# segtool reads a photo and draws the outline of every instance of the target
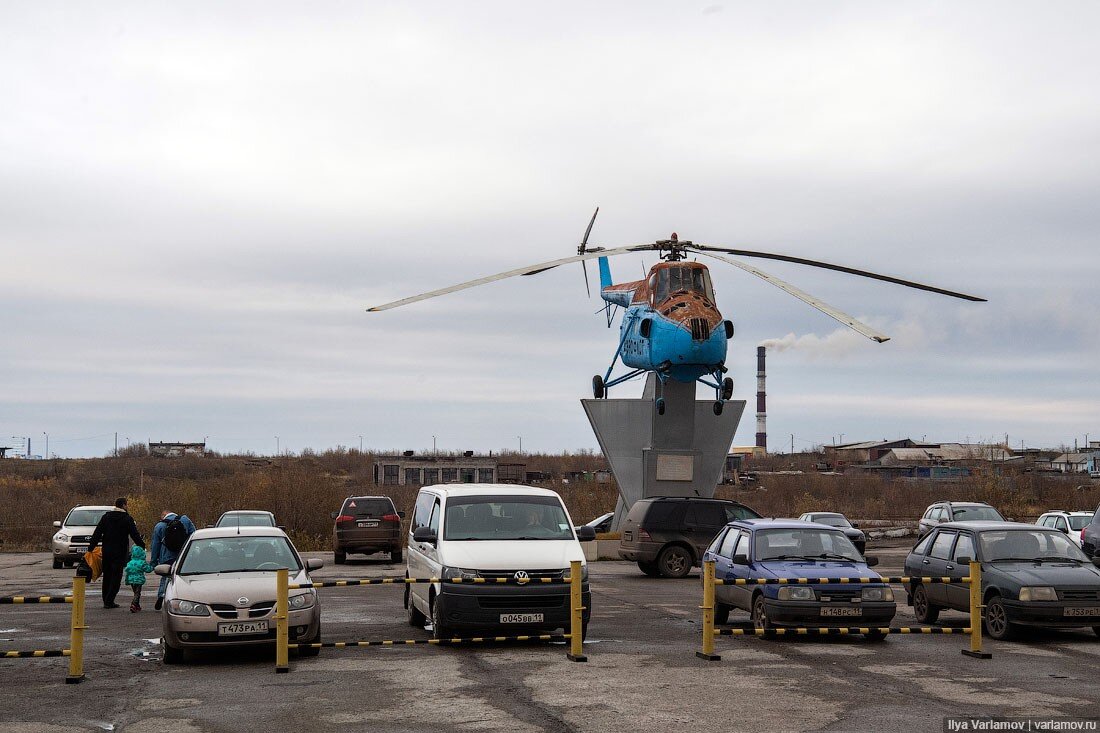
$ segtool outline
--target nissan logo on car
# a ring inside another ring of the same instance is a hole
[[[249,603],[249,599],[246,597],[241,597],[237,599],[237,601],[238,605],[242,607],[247,606]]]

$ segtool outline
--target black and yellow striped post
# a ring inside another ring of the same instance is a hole
[[[576,662],[588,662],[583,650],[583,622],[582,561],[571,561],[570,566],[570,651],[566,657],[570,660]]]
[[[982,651],[982,610],[984,606],[982,602],[982,591],[981,566],[979,562],[971,561],[969,582],[970,586],[970,648],[962,650],[963,655],[984,659],[989,659],[993,655]]]
[[[70,656],[69,671],[65,681],[68,685],[82,682],[85,678],[83,667],[83,647],[85,626],[85,578],[81,576],[75,576],[73,582],[70,643]]]
[[[277,571],[276,628],[276,673],[289,673],[289,636],[288,621],[289,603],[288,570],[280,567]]]
[[[697,657],[710,661],[719,661],[722,657],[714,653],[715,626],[714,621],[715,587],[715,561],[704,561],[703,566],[703,603],[701,607],[703,612],[702,635],[703,633],[702,651],[696,652]]]

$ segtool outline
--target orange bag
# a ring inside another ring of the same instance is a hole
[[[93,582],[101,576],[102,572],[102,551],[101,547],[96,547],[93,551],[85,553],[83,557],[84,561],[91,570],[91,576],[87,582]]]

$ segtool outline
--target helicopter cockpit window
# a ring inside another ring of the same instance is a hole
[[[660,270],[657,283],[655,302],[662,302],[673,294],[684,291],[697,293],[708,299],[713,300],[713,293],[708,272],[702,268],[684,267],[668,267]]]

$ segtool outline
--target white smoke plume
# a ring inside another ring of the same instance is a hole
[[[798,350],[804,352],[813,357],[827,357],[834,358],[848,355],[861,347],[866,339],[857,333],[848,329],[838,329],[822,337],[815,334],[806,334],[799,336],[792,332],[780,338],[765,339],[760,345],[773,352],[781,352],[791,350]]]

